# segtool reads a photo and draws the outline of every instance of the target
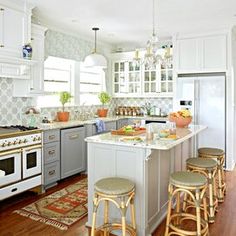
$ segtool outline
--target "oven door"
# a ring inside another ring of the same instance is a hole
[[[23,167],[22,165],[23,179],[36,175],[40,174],[42,171],[42,146],[40,145],[35,145],[37,146],[32,146],[27,148],[23,148],[22,159]]]
[[[1,152],[0,155],[0,168],[1,172],[0,181],[0,188],[3,186],[16,182],[19,182],[17,181],[21,180],[21,149],[16,149],[18,150],[7,151]]]

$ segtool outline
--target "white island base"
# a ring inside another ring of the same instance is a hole
[[[175,141],[163,141],[157,140],[148,144],[145,142],[138,144],[120,142],[120,137],[114,136],[110,134],[104,134],[87,138],[88,146],[88,220],[87,225],[92,226],[93,195],[94,193],[94,183],[98,180],[102,178],[115,176],[127,178],[135,182],[136,186],[135,206],[136,210],[137,236],[147,236],[151,234],[163,220],[166,215],[167,210],[169,177],[172,172],[176,171],[185,170],[185,163],[186,159],[192,156],[193,150],[193,138],[196,134],[205,129],[205,127],[199,126],[192,126],[191,131],[183,132],[184,136]],[[121,221],[121,216],[119,210],[110,203],[109,218],[112,221]],[[97,214],[97,225],[103,224],[103,204],[101,204]],[[128,210],[127,215],[128,224],[130,220],[130,213]]]

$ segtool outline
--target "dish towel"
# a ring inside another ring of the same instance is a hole
[[[100,133],[106,131],[105,128],[105,124],[103,120],[98,119],[97,121],[96,119],[96,129],[97,133]]]

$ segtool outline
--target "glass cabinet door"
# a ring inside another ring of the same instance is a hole
[[[127,83],[128,89],[128,93],[133,94],[140,94],[141,92],[141,77],[140,66],[138,65],[134,65],[132,61],[129,61],[128,64],[128,78]]]
[[[158,92],[158,73],[157,69],[149,70],[151,69],[148,69],[145,65],[144,67],[144,82],[143,80],[144,86],[144,91],[142,91],[146,94],[150,93],[154,93]]]
[[[114,83],[114,93],[124,93],[126,92],[125,77],[125,62],[115,62],[114,65],[113,81]]]
[[[169,67],[162,64],[161,67],[161,74],[160,83],[161,93],[172,93],[173,91],[173,70],[172,65]]]

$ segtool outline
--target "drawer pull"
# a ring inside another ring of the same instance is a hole
[[[5,9],[4,8],[0,8],[0,11],[4,11]]]
[[[55,150],[52,150],[48,151],[48,154],[51,155],[55,154]]]
[[[55,135],[49,135],[49,139],[51,140],[55,138]]]
[[[55,174],[55,170],[51,170],[53,171],[49,171],[49,175],[54,175]]]
[[[14,188],[10,191],[13,192],[14,192],[18,190],[17,188]]]
[[[79,135],[77,134],[76,135],[72,135],[68,137],[71,139],[75,139],[79,137]]]
[[[1,48],[5,47],[3,46],[5,45],[0,45]]]

